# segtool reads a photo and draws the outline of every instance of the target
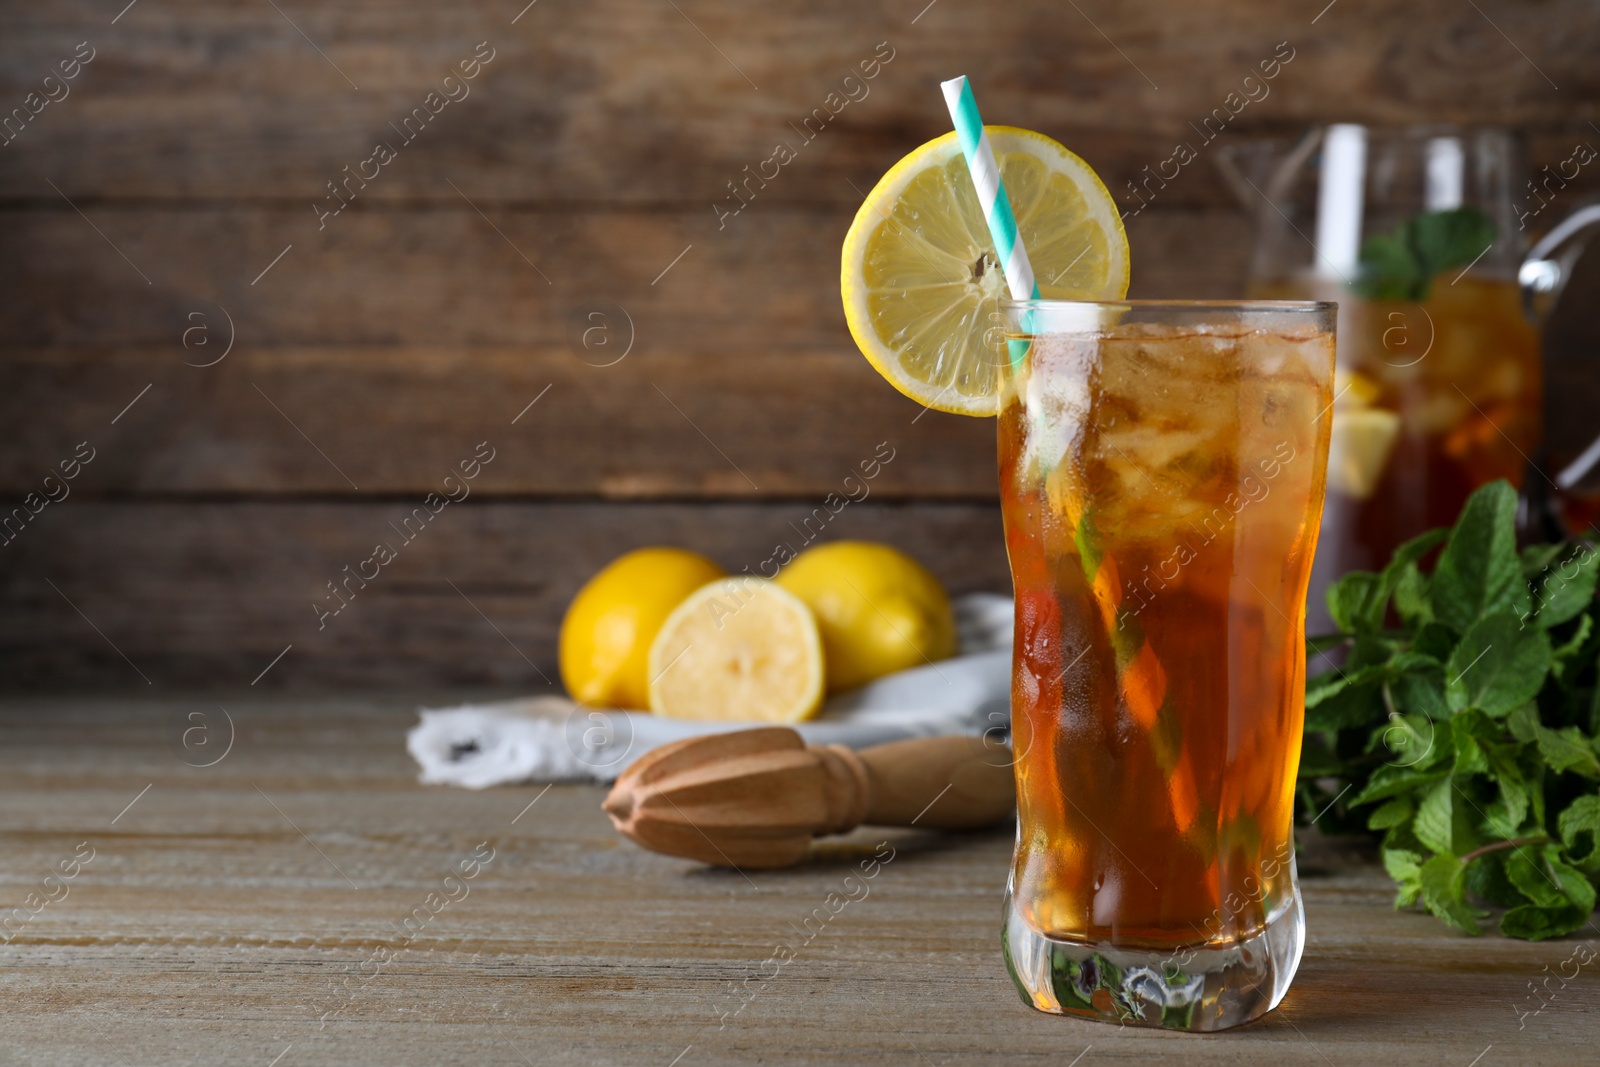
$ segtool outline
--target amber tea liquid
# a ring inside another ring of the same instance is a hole
[[[1134,305],[1094,318],[1037,312],[1025,361],[1008,370],[998,438],[1002,505],[1016,597],[1012,716],[1020,819],[1007,918],[1007,954],[1025,1000],[1042,1009],[1185,1029],[1217,1029],[1250,1019],[1275,1004],[1297,965],[1302,935],[1292,856],[1292,803],[1303,718],[1305,597],[1321,510],[1333,391],[1332,309],[1327,305]]]

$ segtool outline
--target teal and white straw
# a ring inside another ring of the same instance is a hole
[[[976,105],[967,77],[961,76],[941,83],[943,92],[1007,282],[1012,299],[1019,301],[1038,299],[1040,295],[1026,250],[1020,237],[1012,207],[1004,187],[989,139]]]

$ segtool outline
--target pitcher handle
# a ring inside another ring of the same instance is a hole
[[[1526,311],[1535,322],[1542,321],[1548,314],[1570,278],[1574,264],[1583,251],[1591,230],[1600,227],[1600,202],[1593,202],[1574,209],[1532,246],[1519,267],[1518,278]],[[1600,463],[1600,436],[1552,479],[1559,497],[1564,497]],[[1539,484],[1530,478],[1526,484],[1525,492]],[[1541,506],[1548,506],[1553,501],[1543,501]]]
[[[1575,208],[1532,247],[1519,266],[1518,277],[1526,312],[1536,322],[1545,318],[1570,278],[1574,263],[1583,250],[1591,230],[1600,225],[1600,201]]]

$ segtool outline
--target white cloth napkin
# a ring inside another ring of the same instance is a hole
[[[746,728],[755,723],[701,723],[666,719],[645,713],[578,707],[560,697],[532,698],[420,711],[420,722],[408,734],[406,747],[421,768],[420,781],[475,789],[531,781],[613,781],[634,760],[654,747],[687,737]],[[808,743],[839,743],[856,749],[916,737],[950,734],[986,734],[1001,740],[1008,730],[1013,605],[1010,598],[993,594],[970,594],[954,601],[960,653],[952,658],[889,675],[829,700],[816,719],[795,727]]]

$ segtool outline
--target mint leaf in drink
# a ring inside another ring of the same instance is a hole
[[[1340,633],[1319,638],[1313,648],[1345,651],[1341,666],[1308,679],[1305,754],[1296,794],[1305,821],[1320,813],[1324,832],[1379,833],[1384,864],[1397,885],[1396,907],[1420,905],[1452,927],[1476,933],[1482,914],[1474,900],[1508,908],[1499,925],[1503,935],[1534,940],[1565,935],[1589,921],[1600,878],[1600,609],[1596,601],[1597,549],[1592,544],[1515,545],[1515,493],[1503,481],[1476,491],[1449,532],[1436,531],[1403,546],[1381,572],[1347,576],[1329,597]],[[1425,561],[1443,536],[1448,538],[1432,565]]]
[[[1424,268],[1411,249],[1403,231],[1393,234],[1374,234],[1364,242],[1359,254],[1358,276],[1351,287],[1357,294],[1368,299],[1403,301],[1419,300],[1426,291]]]
[[[1468,628],[1445,665],[1447,702],[1454,711],[1476,708],[1491,716],[1503,716],[1533,698],[1542,687],[1551,665],[1551,651],[1548,638],[1543,630],[1525,626],[1510,611],[1502,609],[1481,617]]]
[[[1497,235],[1495,224],[1486,214],[1476,208],[1464,206],[1448,210],[1424,213],[1411,220],[1406,229],[1407,240],[1425,275],[1430,278],[1446,270],[1465,267],[1475,261],[1489,249]]]
[[[1364,242],[1359,256],[1358,276],[1352,287],[1357,294],[1370,299],[1416,301],[1426,300],[1436,275],[1447,270],[1472,264],[1493,244],[1498,231],[1490,218],[1474,207],[1459,207],[1451,210],[1421,213],[1390,234],[1374,234]]]
[[[1460,633],[1466,631],[1481,614],[1502,607],[1512,608],[1519,619],[1529,612],[1530,598],[1515,543],[1516,492],[1502,479],[1479,489],[1470,497],[1451,532],[1431,579],[1431,602],[1436,618]]]

